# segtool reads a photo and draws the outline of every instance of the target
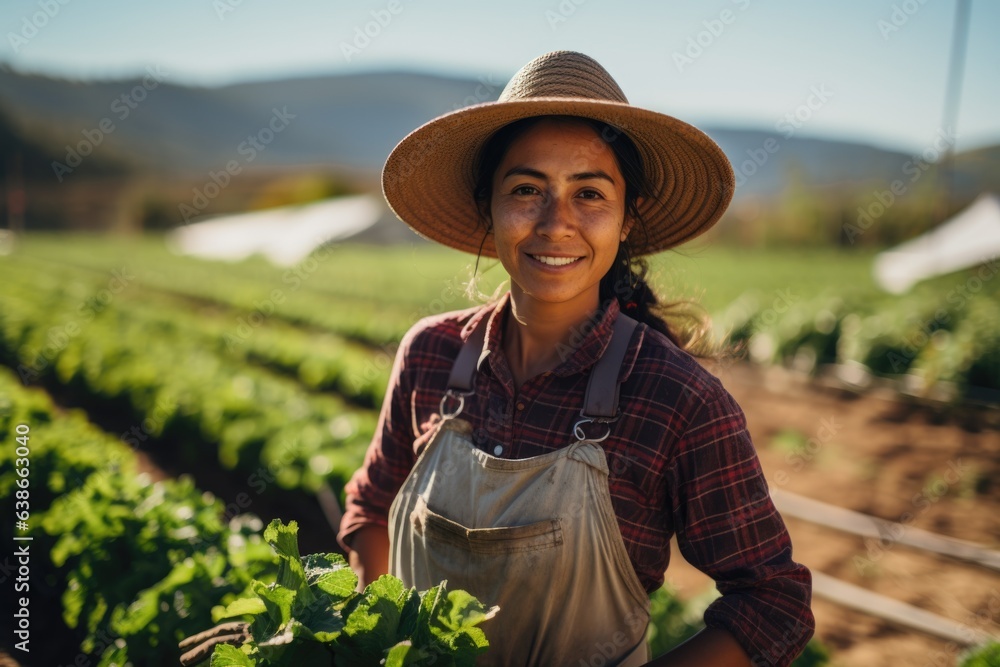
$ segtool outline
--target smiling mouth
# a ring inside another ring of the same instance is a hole
[[[544,264],[551,266],[563,266],[571,264],[580,260],[583,257],[559,257],[540,255],[528,255],[533,259]]]

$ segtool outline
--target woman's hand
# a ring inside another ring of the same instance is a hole
[[[687,641],[666,654],[647,663],[644,667],[752,667],[749,658],[734,637],[727,631],[716,628],[706,628]]]
[[[358,591],[362,591],[367,585],[382,575],[388,573],[388,566],[389,544],[388,529],[383,526],[371,525],[360,529],[354,534],[350,544],[351,550],[349,556],[350,565],[359,578]]]

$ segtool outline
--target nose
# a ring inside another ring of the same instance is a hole
[[[556,194],[550,194],[540,208],[538,222],[536,226],[536,233],[550,241],[563,241],[573,237],[576,231],[570,200]]]

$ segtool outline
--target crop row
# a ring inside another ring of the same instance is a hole
[[[238,280],[266,286],[295,286],[330,297],[376,302],[399,309],[415,310],[440,297],[444,291],[462,292],[474,262],[471,255],[431,245],[417,246],[378,246],[351,244],[333,244],[318,248],[309,256],[290,266],[278,266],[258,255],[235,262],[216,262],[175,253],[164,237],[152,234],[133,239],[78,235],[73,236],[32,234],[25,241],[23,249],[30,254],[63,262],[107,270],[124,261],[138,260],[140,272],[174,275],[205,268],[220,273],[225,273]],[[502,270],[489,268],[495,260],[483,259],[477,272],[492,286],[503,279]]]
[[[39,269],[39,265],[15,260],[0,266],[5,292],[0,298],[0,356],[34,380],[50,380],[97,398],[103,405],[129,407],[146,435],[176,442],[219,442],[220,461],[247,469],[280,462],[279,479],[283,486],[312,488],[323,480],[322,469],[341,479],[357,465],[371,431],[337,451],[354,453],[341,469],[323,460],[335,454],[296,452],[298,460],[267,458],[268,445],[232,434],[231,424],[250,421],[243,402],[226,403],[227,387],[268,413],[268,407],[293,405],[279,387],[297,389],[300,401],[315,399],[294,383],[252,366],[260,362],[295,374],[307,385],[335,390],[361,403],[378,402],[388,360],[369,357],[339,337],[299,331],[273,318],[256,324],[227,310],[192,309],[189,303],[140,288],[116,290],[103,300],[109,276],[55,266]],[[135,477],[131,457],[108,456],[111,449],[128,452],[122,441],[103,436],[115,446],[94,457],[101,471],[79,489],[59,499],[43,526],[61,539],[53,544],[52,561],[69,570],[63,613],[67,621],[86,629],[85,651],[104,654],[104,664],[121,663],[126,656],[140,664],[170,664],[174,659],[148,657],[148,646],[167,646],[183,635],[210,625],[206,612],[222,595],[231,596],[269,563],[253,525],[232,524],[239,536],[226,544],[252,544],[254,557],[243,561],[243,546],[220,555],[211,537],[210,514],[221,512],[193,504],[188,496],[199,495],[187,481],[154,485]],[[672,621],[678,603],[663,590],[654,595],[654,643],[660,650],[697,630],[697,620]],[[152,579],[162,564],[145,571],[141,590],[132,581],[108,581],[120,556],[144,564],[150,552],[183,556],[163,579]],[[364,412],[336,403],[341,413],[324,423],[334,431],[346,430],[340,417]],[[58,494],[92,476],[78,471]],[[77,442],[81,438],[71,430],[61,435],[62,442]],[[188,552],[167,540],[194,540]],[[128,536],[141,536],[156,546],[128,542]],[[125,637],[126,643],[111,644],[107,637]],[[109,517],[106,525],[97,525],[92,517]],[[162,506],[171,516],[149,513]],[[212,588],[220,579],[226,582],[221,591]],[[126,460],[118,470],[108,461]],[[300,474],[296,479],[286,474],[290,467]],[[378,379],[367,381],[373,367]],[[202,451],[190,451],[192,462]],[[176,621],[171,608],[185,621]]]
[[[138,246],[136,255],[125,254],[126,246],[113,244],[103,253],[86,253],[67,244],[42,244],[37,252],[30,245],[23,255],[31,257],[47,268],[53,265],[73,265],[105,272],[117,269],[132,276],[140,285],[206,300],[242,311],[255,319],[279,318],[291,324],[323,330],[374,346],[390,345],[398,341],[413,322],[423,316],[469,306],[460,279],[408,275],[397,268],[391,269],[391,279],[384,276],[378,266],[369,266],[363,274],[343,267],[351,255],[343,250],[326,250],[328,254],[308,258],[299,264],[288,268],[270,266],[262,260],[223,264],[173,255],[145,240]]]
[[[30,645],[36,658],[66,661],[66,655],[50,652],[67,639],[53,621],[60,617],[74,631],[80,654],[73,662],[113,667],[131,663],[157,667],[178,664],[178,640],[210,627],[222,614],[222,608],[247,595],[255,580],[274,581],[277,560],[261,536],[261,521],[248,514],[226,519],[221,502],[197,490],[188,478],[153,483],[137,471],[133,452],[116,438],[93,427],[81,410],[58,411],[41,389],[23,387],[12,372],[0,366],[0,432],[12,434],[19,423],[31,426],[25,443],[30,450],[31,537],[34,553],[44,550],[44,558],[32,560],[33,600],[41,598],[40,586],[56,591],[59,609],[33,606],[33,636],[59,633],[63,641],[43,646]],[[685,605],[665,588],[653,594],[649,640],[655,655],[690,637],[702,627],[699,615],[716,593]],[[14,467],[15,447],[0,448],[0,495],[14,497],[18,478]],[[796,665],[825,665],[825,651],[814,641]],[[3,523],[0,538],[11,543],[10,523]]]
[[[299,382],[254,365],[225,350],[224,340],[216,339],[214,346],[205,342],[212,334],[183,327],[183,317],[141,317],[139,305],[132,314],[124,292],[106,301],[94,302],[96,284],[61,282],[58,277],[40,272],[30,273],[13,261],[0,267],[0,278],[7,286],[0,300],[0,358],[17,370],[25,382],[52,382],[63,386],[121,418],[131,417],[135,426],[121,436],[126,441],[157,439],[178,443],[179,456],[193,466],[204,460],[206,451],[216,451],[219,461],[227,468],[268,474],[282,487],[315,491],[329,480],[340,486],[359,464],[374,429],[375,413],[350,406],[337,396],[311,393]]]
[[[378,404],[394,343],[419,316],[467,305],[457,281],[444,277],[444,268],[433,271],[427,257],[410,261],[416,273],[433,274],[433,281],[422,275],[406,276],[404,268],[371,266],[367,272],[359,262],[372,262],[371,252],[352,253],[349,248],[327,249],[310,273],[309,259],[292,269],[275,268],[258,259],[230,265],[220,265],[172,255],[153,238],[139,243],[140,283],[207,300],[243,313],[235,318],[227,342],[245,349],[249,359],[294,373],[311,388],[332,389],[371,407]],[[935,392],[949,397],[992,395],[999,375],[994,354],[998,332],[997,299],[1000,294],[995,267],[987,264],[980,270],[925,283],[904,298],[833,285],[819,298],[805,298],[796,283],[758,306],[747,306],[748,292],[717,319],[717,330],[730,334],[730,342],[748,342],[752,357],[759,362],[787,364],[810,371],[835,363],[844,377],[869,384],[874,376],[905,378],[905,385],[915,392]],[[304,325],[380,347],[363,360],[364,355],[324,354],[321,345],[311,343],[306,336],[271,335],[275,328],[259,327],[260,321]],[[121,257],[122,248],[112,243],[101,253],[49,242],[38,247],[45,255],[105,268]],[[387,266],[414,251],[385,249]],[[421,303],[414,295],[428,298],[430,285],[437,289],[437,296]],[[451,270],[455,265],[443,255],[439,261]],[[381,294],[373,296],[372,285],[381,286]]]
[[[329,332],[307,330],[290,325],[278,317],[266,317],[225,307],[209,305],[165,291],[145,289],[142,285],[129,284],[112,293],[101,286],[96,273],[70,266],[41,267],[35,263],[14,257],[2,274],[9,289],[18,289],[24,295],[34,295],[40,292],[73,290],[79,294],[81,308],[89,314],[112,305],[125,316],[175,330],[182,330],[185,336],[196,338],[208,348],[220,350],[233,358],[269,367],[295,377],[313,391],[332,391],[363,407],[378,408],[381,404],[394,352],[393,345],[374,350]],[[105,282],[117,280],[112,272],[104,275]],[[86,291],[74,286],[87,285],[91,296],[84,296]]]
[[[1000,393],[1000,280],[985,267],[931,282],[904,296],[861,299],[827,296],[785,304],[734,304],[723,324],[729,328],[732,343],[745,343],[752,359],[760,363],[779,363],[810,373],[834,364],[843,380],[863,387],[877,377],[901,379],[906,390],[917,395],[935,395],[940,398],[997,401]]]
[[[273,578],[277,561],[260,536],[260,520],[244,514],[225,521],[221,502],[195,488],[189,478],[152,483],[146,475],[137,473],[134,453],[122,442],[92,425],[81,410],[59,411],[41,389],[23,387],[12,371],[0,366],[0,434],[19,434],[20,453],[14,446],[0,448],[0,497],[22,499],[27,504],[32,572],[20,594],[29,600],[31,625],[28,649],[38,665],[65,659],[68,627],[80,654],[74,665],[93,655],[105,667],[130,663],[154,666],[178,664],[177,640],[212,625],[212,607],[227,604],[242,594],[254,578]],[[0,539],[12,545],[11,522],[0,523]],[[44,636],[61,638],[46,643]],[[15,471],[26,467],[27,477]]]
[[[326,247],[290,267],[277,267],[258,256],[237,262],[212,262],[172,253],[162,237],[148,234],[138,238],[34,233],[23,238],[18,250],[25,254],[67,264],[86,265],[106,272],[127,263],[144,282],[149,277],[184,279],[188,273],[211,280],[228,278],[257,287],[262,295],[274,288],[317,293],[336,303],[373,303],[408,315],[427,314],[472,305],[463,296],[475,257],[431,244],[412,246],[374,246],[347,242]],[[707,247],[697,242],[685,248],[648,257],[651,283],[667,301],[691,296],[713,313],[721,311],[749,288],[805,300],[827,289],[868,294],[878,292],[871,275],[872,252],[807,249],[751,249],[714,245]],[[480,291],[489,293],[508,276],[496,261],[484,257],[476,270]]]

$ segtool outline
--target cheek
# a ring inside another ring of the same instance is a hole
[[[514,199],[501,199],[494,202],[491,209],[495,223],[502,222],[511,225],[519,225],[528,224],[534,221],[538,216],[541,208],[539,203],[535,201],[518,201]]]
[[[492,234],[498,258],[506,271],[509,273],[512,267],[512,259],[516,253],[515,248],[519,241],[523,238],[523,233],[519,232],[519,227],[503,207],[493,207],[492,212]]]
[[[584,212],[581,216],[581,227],[586,230],[586,235],[594,247],[600,252],[610,248],[615,252],[621,239],[622,227],[622,215],[614,210],[596,209]]]
[[[502,243],[515,243],[530,234],[537,214],[537,205],[532,204],[503,202],[496,204],[491,208],[493,229],[498,247]]]

